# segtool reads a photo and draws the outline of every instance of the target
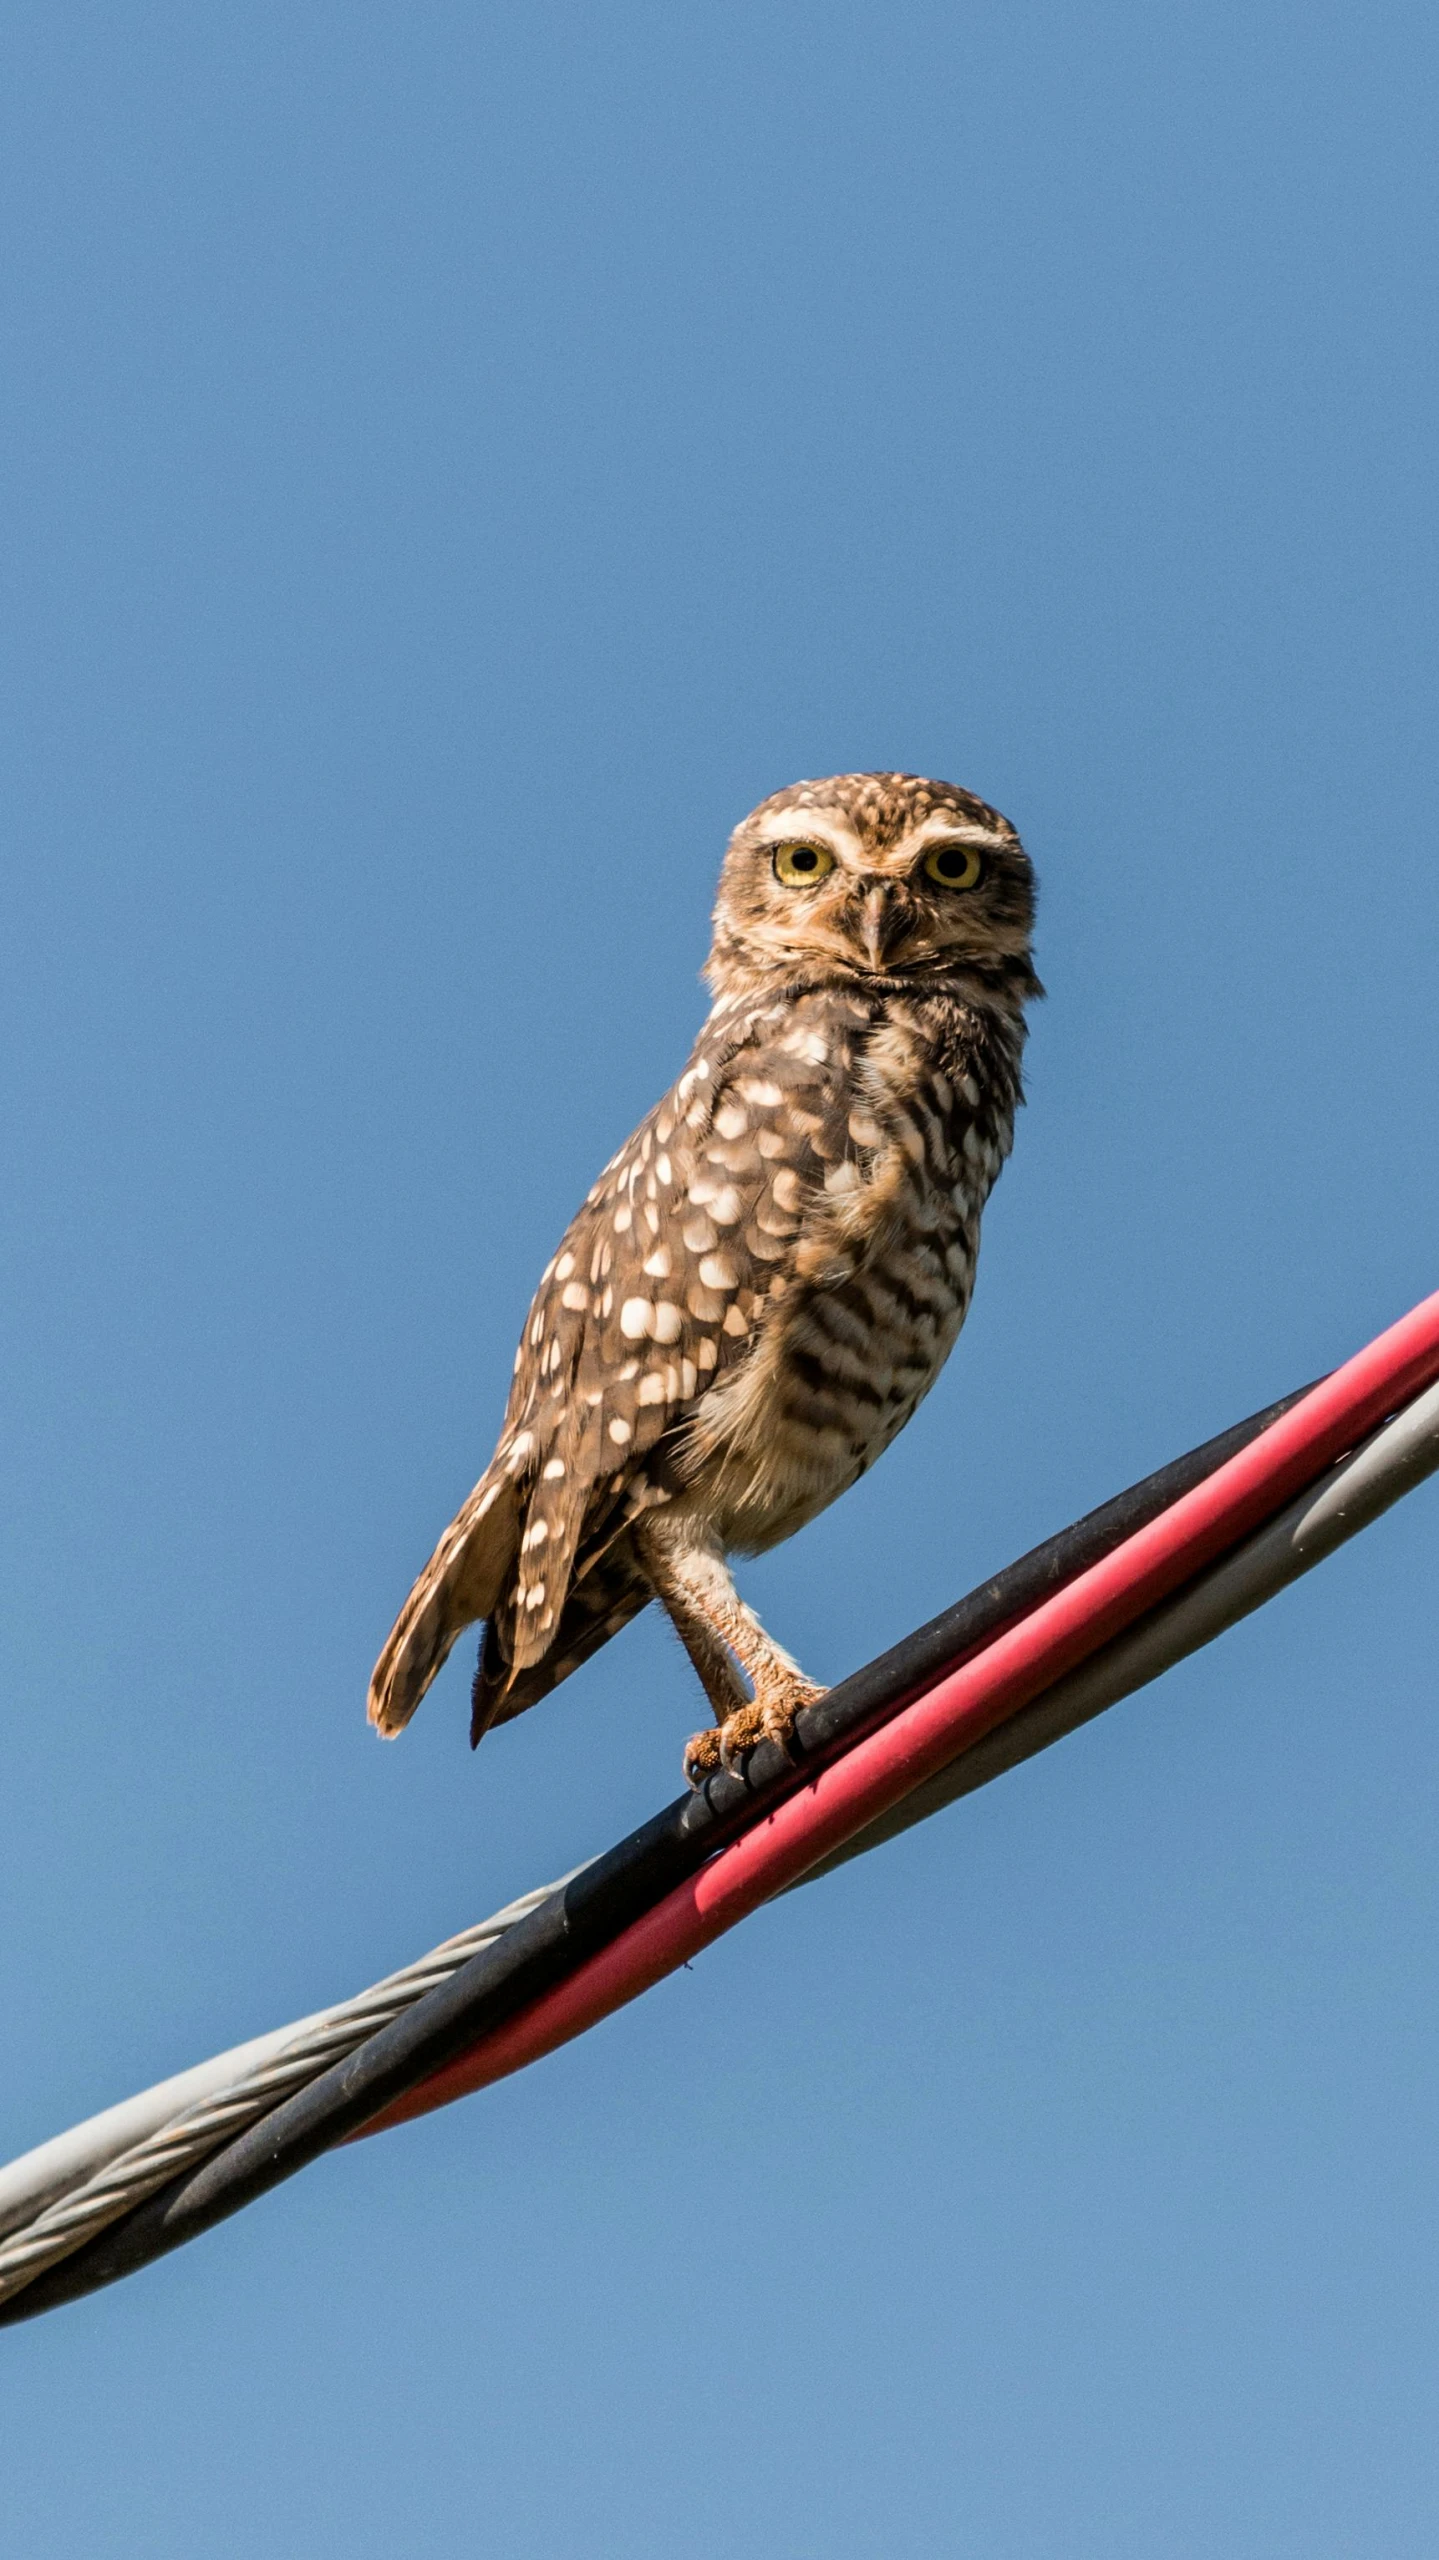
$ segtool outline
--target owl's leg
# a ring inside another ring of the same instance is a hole
[[[750,1699],[729,1649],[721,1640],[707,1617],[701,1614],[683,1590],[672,1587],[661,1593],[664,1607],[699,1678],[718,1726],[723,1726],[729,1717],[749,1706]]]
[[[692,1737],[685,1754],[685,1769],[695,1784],[716,1767],[733,1768],[738,1755],[764,1737],[788,1745],[797,1713],[824,1694],[770,1636],[738,1594],[718,1540],[693,1518],[663,1510],[649,1513],[634,1535],[643,1571],[669,1615],[697,1671],[716,1718],[716,1727]],[[746,1699],[734,1667],[737,1662],[752,1684],[754,1696]]]

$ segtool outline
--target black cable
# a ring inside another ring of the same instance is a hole
[[[832,1756],[1164,1512],[1311,1392],[1306,1386],[1166,1465],[1034,1549],[832,1689],[798,1719],[795,1761],[769,1742],[749,1753],[743,1775],[714,1774],[699,1791],[685,1794],[585,1869],[433,1991],[203,2162],[184,2173],[0,2306],[2,2327],[90,2293],[180,2246],[308,2165],[569,1975],[695,1872],[718,1847],[759,1820],[818,1763]]]

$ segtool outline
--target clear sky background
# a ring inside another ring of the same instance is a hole
[[[673,1795],[697,1696],[672,1639],[648,1618],[523,1724],[466,1750],[467,1647],[398,1747],[364,1727],[365,1677],[411,1574],[490,1452],[529,1289],[588,1180],[684,1060],[718,855],[736,819],[797,774],[897,765],[973,786],[1019,824],[1043,883],[1030,1107],[989,1217],[975,1313],[946,1378],[883,1466],[745,1586],[815,1674],[836,1676],[1116,1486],[1342,1357],[1439,1281],[1435,1146],[1435,19],[1420,5],[858,0],[856,6],[18,5],[4,35],[6,709],[2,976],[0,2155],[228,2042],[352,1990],[615,1837]],[[332,2160],[136,2281],[0,2339],[4,2544],[25,2560],[352,2560],[428,2548],[536,2560],[1427,2556],[1439,2540],[1434,1487],[1208,1655],[926,1830],[761,1916],[638,2006],[510,2085]]]

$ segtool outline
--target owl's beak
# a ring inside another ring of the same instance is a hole
[[[898,894],[893,884],[880,882],[870,887],[863,897],[860,912],[860,935],[871,968],[882,969],[888,957],[908,935],[912,920],[907,900]]]

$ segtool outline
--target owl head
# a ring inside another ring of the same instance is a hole
[[[797,783],[763,801],[736,829],[725,856],[714,915],[715,936],[706,975],[717,994],[772,974],[792,983],[843,978],[892,990],[962,977],[1005,980],[1019,997],[1040,992],[1030,959],[1035,890],[1032,867],[1010,822],[974,795],[948,783],[902,774],[868,772]]]

